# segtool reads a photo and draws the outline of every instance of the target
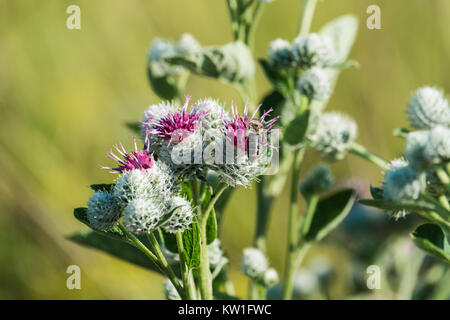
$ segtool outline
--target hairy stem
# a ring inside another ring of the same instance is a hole
[[[300,168],[304,153],[304,148],[295,151],[293,165],[291,181],[290,201],[289,210],[288,225],[287,250],[285,264],[285,268],[283,294],[283,299],[291,299],[292,295],[292,282],[295,269],[295,262],[298,239],[298,223],[297,219],[298,209],[298,185]]]
[[[309,32],[313,17],[317,1],[318,0],[303,0],[302,5],[302,11],[299,24],[298,31],[298,35],[301,36],[305,35]]]
[[[217,188],[211,198],[203,213],[198,215],[199,219],[200,235],[201,242],[200,251],[200,264],[199,268],[200,288],[201,293],[203,299],[208,300],[213,300],[212,283],[212,279],[209,262],[207,242],[207,223],[208,217],[215,203],[220,196],[227,187],[227,184],[221,183]]]
[[[376,165],[382,169],[385,170],[389,169],[389,163],[380,157],[367,150],[366,148],[359,144],[354,142],[352,145],[350,152],[355,155],[360,157]]]

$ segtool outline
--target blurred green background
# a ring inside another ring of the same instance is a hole
[[[146,76],[146,50],[153,37],[166,37],[175,40],[184,32],[192,33],[203,45],[222,44],[232,39],[225,1],[195,0],[82,0],[60,1],[0,0],[0,299],[85,299],[94,298],[147,299],[162,298],[161,277],[98,252],[74,245],[65,239],[66,235],[85,228],[72,217],[72,208],[84,205],[91,193],[88,187],[91,183],[109,182],[114,178],[97,166],[108,163],[105,154],[113,144],[122,141],[129,147],[131,134],[122,124],[140,119],[145,107],[160,100],[150,89]],[[342,14],[351,13],[360,18],[358,38],[350,57],[360,62],[360,68],[343,71],[328,110],[342,110],[355,118],[360,126],[359,142],[390,160],[402,152],[403,140],[392,137],[393,128],[407,126],[405,116],[406,104],[413,90],[422,85],[436,85],[450,91],[450,29],[448,25],[450,14],[450,0],[344,0],[319,0],[312,30],[318,30],[324,23]],[[221,235],[232,264],[232,276],[239,294],[244,295],[247,283],[238,271],[241,250],[252,243],[255,212],[255,190],[241,190],[234,194],[223,222]],[[278,37],[294,39],[300,12],[300,0],[277,0],[267,6],[256,35],[256,57],[265,56],[268,43]],[[274,267],[282,272],[285,247],[287,189],[277,200],[271,222],[269,237],[269,257]],[[332,166],[338,182],[355,176],[362,179],[365,191],[370,183],[378,183],[381,179],[380,170],[350,155],[346,160]],[[232,100],[242,102],[233,89],[212,80],[191,76],[186,92],[195,98],[216,97],[228,104]],[[345,274],[347,254],[343,245],[324,244],[314,248],[306,260],[318,253],[327,254],[339,274]],[[82,290],[66,290],[66,267],[72,264],[80,265],[82,274]],[[66,25],[66,7],[74,3],[81,7],[81,30],[67,30]],[[382,30],[366,29],[367,7],[375,3],[381,7]],[[259,96],[263,96],[270,87],[258,68],[257,81]],[[337,285],[331,298],[344,298],[347,288]],[[314,156],[309,156],[304,167],[306,171]]]

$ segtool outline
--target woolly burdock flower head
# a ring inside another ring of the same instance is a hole
[[[424,191],[426,186],[426,181],[425,174],[416,172],[405,160],[397,160],[396,162],[391,164],[390,169],[385,174],[385,179],[383,183],[383,195],[384,199],[399,203],[403,201],[412,201],[418,199],[422,191]],[[392,213],[397,218],[404,216],[407,213],[403,210]]]
[[[429,165],[429,161],[425,158],[424,151],[428,139],[429,133],[426,131],[416,131],[408,134],[406,143],[405,154],[406,158],[411,166],[416,170],[419,171],[425,170]]]
[[[309,136],[313,146],[320,156],[327,160],[333,161],[338,160],[342,160],[351,148],[354,141],[357,135],[357,126],[355,122],[347,116],[334,112],[329,112],[321,115],[318,121],[317,127],[315,132]]]
[[[335,51],[332,40],[328,36],[324,36],[314,33],[306,35],[297,37],[294,41],[292,49],[293,51],[297,66],[304,69],[310,68],[316,66],[321,67],[325,67],[330,66],[333,62]]]
[[[413,127],[419,129],[430,129],[438,125],[450,126],[450,107],[447,99],[443,95],[442,91],[431,87],[424,87],[417,90],[412,97],[409,103],[407,113],[408,119]]]
[[[143,170],[133,170],[125,173],[116,183],[113,189],[114,196],[122,202],[126,203],[138,198],[151,199],[160,199],[174,193],[178,190],[177,180],[167,165],[160,161],[156,161],[151,169]]]
[[[147,130],[150,141],[157,141],[161,144],[168,144],[181,142],[198,129],[201,122],[207,113],[192,109],[188,112],[190,97],[187,97],[184,105],[181,110],[173,112],[168,112],[164,115],[160,117],[149,115],[143,125]]]
[[[167,300],[181,300],[181,298],[178,292],[172,282],[168,279],[167,279],[163,281],[163,293]]]
[[[135,150],[127,153],[122,143],[120,143],[120,147],[115,145],[116,152],[122,157],[122,159],[111,150],[107,155],[107,157],[119,163],[119,164],[116,168],[111,167],[101,166],[101,168],[111,170],[112,173],[125,173],[137,169],[142,170],[146,170],[152,168],[154,163],[153,160],[153,155],[146,149],[138,150],[136,140],[133,136]]]
[[[246,248],[243,252],[243,256],[241,260],[241,269],[242,273],[249,277],[253,279],[262,279],[265,273],[268,268],[268,262],[263,252],[255,248]]]
[[[286,69],[294,66],[295,58],[293,53],[291,44],[286,40],[280,38],[273,41],[269,44],[268,53],[267,52],[268,61],[272,68],[279,70]]]
[[[271,287],[275,285],[279,282],[279,278],[278,274],[276,270],[272,268],[268,268],[264,274],[263,279],[263,284],[267,287]]]
[[[450,128],[439,125],[431,130],[428,137],[424,150],[424,155],[427,160],[432,164],[437,165],[444,164],[450,161]]]
[[[314,100],[321,101],[328,99],[331,93],[330,75],[327,70],[318,67],[314,67],[302,73],[300,77],[297,82],[297,89],[310,100]]]
[[[96,230],[107,230],[113,227],[117,223],[120,218],[123,208],[117,200],[112,194],[105,192],[95,192],[88,201],[87,218],[91,227]]]
[[[250,117],[248,114],[248,106],[246,105],[243,115],[239,114],[236,107],[232,105],[232,116],[231,120],[224,120],[223,131],[223,142],[224,150],[221,161],[213,168],[218,174],[221,180],[231,186],[241,185],[245,187],[250,186],[251,182],[264,172],[271,160],[274,146],[271,145],[270,141],[272,129],[275,122],[279,117],[275,117],[267,121],[266,118],[272,110],[271,108],[263,113],[259,118],[255,117],[261,106],[258,107],[254,114]]]
[[[123,221],[126,228],[133,233],[138,235],[151,233],[153,231],[163,223],[163,219],[165,216],[165,208],[160,203],[160,202],[150,198],[138,198],[129,202],[125,209],[124,213],[124,217]]]
[[[166,211],[170,212],[174,211],[171,217],[162,227],[166,232],[171,233],[183,232],[185,230],[189,228],[192,222],[194,215],[190,202],[184,198],[179,196],[175,196],[166,202],[165,205]]]
[[[305,180],[300,183],[300,190],[304,196],[305,195],[318,194],[323,192],[330,188],[334,182],[333,176],[328,166],[323,164],[319,164],[314,167],[308,174]]]

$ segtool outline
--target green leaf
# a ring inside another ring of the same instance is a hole
[[[215,212],[214,208],[213,208],[210,213],[207,220],[206,233],[207,240],[207,244],[210,244],[216,239],[217,235],[217,224]]]
[[[288,96],[290,89],[289,91],[288,83],[288,79],[285,73],[272,69],[270,65],[266,59],[260,59],[258,60],[267,78],[271,83],[279,92],[285,96]]]
[[[357,35],[358,27],[358,20],[355,16],[351,15],[344,15],[333,20],[328,23],[321,28],[320,34],[325,35],[330,37],[333,42],[336,53],[335,54],[336,60],[341,62],[346,61],[350,52]]]
[[[428,223],[420,226],[412,233],[410,235],[412,239],[416,246],[420,248],[429,254],[449,264],[450,264],[450,246],[443,232],[440,227],[434,224]]]
[[[328,23],[321,29],[320,34],[328,36],[332,39],[336,52],[336,61],[343,63],[348,60],[348,57],[357,35],[358,27],[358,19],[352,15],[344,15],[333,20]],[[331,84],[331,88],[333,91],[337,82],[341,69],[337,68],[338,69],[328,69],[330,74]],[[323,110],[327,104],[329,99],[322,101],[313,100],[311,108],[318,111]]]
[[[153,271],[160,272],[156,265],[143,253],[133,246],[132,245],[122,241],[118,241],[102,235],[93,231],[89,231],[87,232],[81,232],[68,236],[67,239],[73,242],[83,246],[96,249],[107,253],[118,258]]]
[[[192,224],[190,229],[188,229],[183,232],[183,238],[184,252],[186,260],[187,265],[189,269],[198,268],[200,264],[200,232],[198,224],[196,222]]]
[[[414,211],[434,211],[440,213],[444,215],[448,215],[448,211],[444,208],[435,204],[427,202],[421,200],[409,201],[395,202],[387,200],[379,199],[363,199],[359,200],[361,204],[382,209],[386,211],[397,211],[401,210]]]
[[[113,189],[115,185],[113,184],[93,184],[89,186],[93,191],[98,192],[112,192]]]
[[[384,193],[383,189],[375,187],[374,188],[371,184],[370,187],[370,192],[373,198],[378,200],[383,199],[383,195]]]
[[[165,232],[163,229],[159,228],[158,231],[160,239],[161,242],[163,246],[171,252],[174,253],[178,253],[178,247],[176,237],[176,235],[171,233]]]
[[[326,197],[318,202],[310,227],[305,237],[306,241],[319,241],[325,237],[328,233],[338,226],[350,211],[354,203],[355,197],[355,191],[352,189],[343,189]]]
[[[177,98],[180,94],[184,86],[186,78],[188,74],[184,73],[180,75],[172,76],[174,75],[167,75],[159,69],[161,68],[158,62],[150,63],[147,70],[149,82],[154,92],[160,97],[167,100],[171,100]]]
[[[280,116],[279,120],[282,125],[286,125],[294,119],[296,114],[296,108],[286,100],[286,99],[278,90],[273,90],[268,94],[264,97],[261,103],[265,110],[271,108],[274,110],[268,116],[268,120],[269,120],[275,117]]]
[[[289,123],[285,129],[283,138],[285,142],[292,146],[298,145],[300,143],[304,140],[308,127],[309,120],[310,114],[310,110],[306,109],[298,115]]]
[[[103,235],[113,239],[125,241],[127,242],[129,240],[120,228],[116,226],[115,226],[110,229],[106,231],[94,230],[96,232]],[[87,217],[87,208],[80,207],[82,208],[75,208],[74,211],[74,217],[81,222],[91,228]]]
[[[126,127],[136,134],[140,135],[141,131],[141,123],[139,122],[126,122],[125,125]]]

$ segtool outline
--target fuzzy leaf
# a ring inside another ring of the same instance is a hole
[[[98,192],[108,192],[108,193],[112,191],[114,187],[114,184],[94,184],[90,185],[90,187],[93,191]]]
[[[199,228],[198,223],[193,223],[190,229],[185,230],[183,233],[183,238],[184,252],[186,260],[187,265],[189,269],[198,268],[200,264],[200,232]]]
[[[415,245],[425,251],[429,254],[449,264],[450,264],[450,246],[443,232],[440,227],[434,224],[428,223],[420,226],[412,233],[410,235]]]
[[[414,211],[434,211],[442,214],[446,216],[450,213],[446,209],[440,206],[427,202],[419,200],[413,201],[394,202],[392,201],[380,199],[363,199],[359,200],[361,204],[382,209],[386,211],[397,211],[401,210]]]
[[[305,237],[306,241],[319,241],[325,237],[330,232],[340,224],[350,211],[354,203],[356,192],[352,189],[344,189],[335,193],[334,193],[319,201],[312,220],[311,225]]]
[[[76,233],[67,237],[68,240],[83,246],[96,249],[107,253],[118,258],[153,271],[160,272],[156,265],[141,252],[130,244],[120,241],[115,240],[92,231],[82,232]]]
[[[140,135],[141,129],[141,123],[139,122],[126,122],[125,125],[128,129],[135,133],[135,134]]]
[[[310,115],[310,111],[311,110],[307,109],[298,115],[289,123],[285,129],[283,138],[285,142],[292,146],[298,145],[299,143],[303,142],[308,128],[308,124]]]
[[[178,76],[166,75],[158,69],[159,67],[158,63],[150,63],[148,67],[148,78],[151,86],[153,90],[159,97],[167,100],[171,100],[179,96],[181,90],[180,86],[182,82],[178,81],[183,77]]]
[[[110,229],[106,231],[94,230],[96,232],[103,235],[113,239],[120,240],[127,242],[128,240],[125,234],[123,233],[121,229],[115,226]],[[74,217],[81,222],[91,228],[87,217],[87,208],[80,207],[82,208],[75,208],[74,211]]]
[[[207,244],[210,244],[216,239],[217,235],[217,224],[215,212],[214,208],[213,208],[210,213],[208,217],[207,224],[206,229],[207,227],[206,234],[207,240]]]

